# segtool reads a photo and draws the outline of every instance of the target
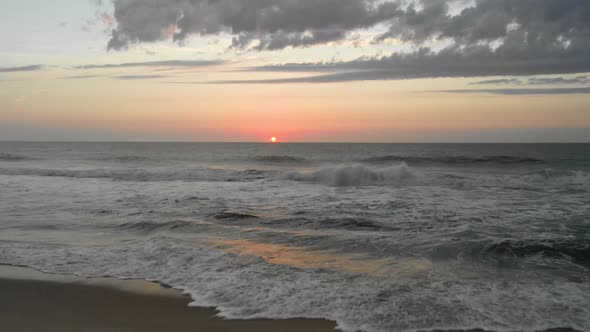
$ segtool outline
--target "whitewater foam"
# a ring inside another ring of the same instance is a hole
[[[274,264],[255,256],[238,256],[202,243],[188,246],[173,238],[161,237],[108,248],[48,247],[38,244],[0,243],[1,262],[26,265],[48,272],[79,275],[92,277],[109,276],[128,279],[135,278],[161,282],[189,293],[195,306],[212,306],[218,308],[222,317],[236,319],[272,318],[277,319],[302,317],[331,319],[337,321],[340,328],[346,331],[392,331],[449,328],[467,328],[486,327],[499,331],[517,330],[532,331],[539,327],[571,326],[582,330],[590,326],[590,299],[584,295],[590,291],[587,284],[550,281],[540,274],[536,281],[515,279],[508,283],[501,280],[457,280],[446,274],[445,269],[434,265],[429,275],[439,275],[438,281],[429,281],[415,275],[396,274],[396,278],[376,277],[324,270],[312,270]],[[408,264],[393,266],[402,269],[413,268],[413,260]],[[551,324],[544,323],[547,315],[552,317]],[[519,310],[526,305],[527,311]]]
[[[286,178],[290,180],[316,183],[333,186],[361,186],[372,185],[401,184],[406,183],[415,178],[415,175],[404,162],[398,165],[385,168],[372,168],[361,165],[344,165],[340,166],[323,168],[319,170],[307,173],[299,172],[292,172],[287,174]]]

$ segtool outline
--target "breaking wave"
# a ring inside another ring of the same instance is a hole
[[[367,167],[363,165],[359,165],[341,166],[325,168],[310,173],[292,172],[288,173],[286,178],[290,180],[317,183],[332,186],[361,186],[374,185],[397,184],[402,184],[411,180],[416,176],[404,162],[398,165],[379,169]]]

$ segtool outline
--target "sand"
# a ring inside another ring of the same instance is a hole
[[[22,267],[0,266],[0,330],[8,332],[112,332],[139,331],[143,332],[226,331],[278,331],[282,332],[295,331],[335,331],[335,323],[324,320],[298,319],[282,320],[225,320],[216,316],[216,311],[212,309],[188,307],[190,299],[176,290],[165,288],[157,284],[144,281],[111,279],[105,278],[92,279],[46,274]]]
[[[335,331],[336,323],[325,320],[301,319],[277,320],[227,320],[217,317],[217,313],[214,309],[189,307],[190,298],[173,289],[167,288],[155,283],[138,280],[121,280],[113,278],[86,278],[42,273],[28,268],[0,265],[0,332],[128,332],[132,331],[151,332],[222,332],[242,331],[247,332],[293,332],[298,331],[312,332]],[[577,332],[569,328],[556,328],[543,332]],[[470,330],[465,332],[486,332],[483,330]],[[459,332],[435,330],[430,332]]]

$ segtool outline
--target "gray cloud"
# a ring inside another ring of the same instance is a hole
[[[555,95],[578,94],[590,94],[590,87],[583,88],[564,88],[542,89],[538,88],[508,89],[481,89],[449,90],[427,91],[423,91],[420,93],[446,93],[469,94],[484,94],[507,95]]]
[[[531,77],[526,80],[516,79],[505,79],[487,80],[470,83],[472,85],[556,85],[579,84],[590,84],[590,77],[586,76],[580,76],[572,78],[557,77],[547,78]]]
[[[524,83],[519,79],[513,79],[515,78],[511,79],[501,79],[487,80],[475,82],[470,83],[470,85],[520,85]]]
[[[261,67],[250,70],[269,71],[299,71],[332,72],[315,77],[289,79],[285,82],[327,82],[435,77],[515,76],[590,72],[590,0],[475,0],[474,5],[452,15],[450,9],[457,3],[467,3],[463,0],[414,0],[407,6],[408,1],[348,0],[167,0],[158,1],[130,0],[114,0],[116,26],[108,45],[108,49],[125,49],[129,44],[172,39],[181,42],[189,35],[209,36],[224,32],[233,35],[233,47],[263,50],[273,50],[288,47],[307,46],[348,39],[353,30],[384,24],[389,29],[372,42],[379,44],[390,38],[396,38],[416,47],[417,52],[409,54],[395,53],[388,57],[366,58],[340,63],[294,64]],[[425,47],[425,42],[434,40],[444,41],[451,45],[440,52]]]
[[[102,75],[74,75],[76,76],[71,76],[61,77],[64,79],[88,79],[93,78],[102,77]]]
[[[134,80],[151,79],[155,79],[164,78],[168,76],[162,75],[125,75],[123,76],[115,76],[112,78],[123,80]]]
[[[529,78],[529,79],[527,84],[532,85],[546,85],[569,84],[590,84],[590,77],[586,76],[579,76],[574,78],[565,78],[561,77],[551,78]]]
[[[28,65],[30,66],[12,67],[8,67],[0,68],[0,72],[21,72],[34,71],[41,70],[45,67],[42,65]]]
[[[169,60],[167,61],[137,62],[133,63],[107,64],[92,64],[77,66],[73,68],[78,69],[93,69],[116,68],[123,68],[146,67],[202,67],[220,65],[226,62],[222,60]]]
[[[329,63],[307,63],[263,66],[246,69],[252,71],[289,72],[321,72],[321,75],[273,80],[266,80],[267,83],[327,83],[357,81],[413,79],[420,78],[447,77],[470,77],[511,75],[516,76],[525,76],[545,74],[566,74],[590,71],[590,58],[576,54],[555,56],[520,57],[504,57],[484,46],[474,46],[469,48],[460,48],[451,47],[437,53],[425,48],[411,54],[395,54],[386,57],[372,58],[363,58],[353,61]],[[251,81],[244,81],[241,83],[254,83]],[[259,84],[265,81],[254,81]],[[240,83],[233,80],[231,83]]]
[[[168,39],[181,41],[191,34],[202,35],[210,35],[226,32],[233,35],[233,46],[243,48],[254,42],[257,49],[279,49],[289,46],[306,46],[343,39],[350,30],[361,28],[368,28],[401,14],[398,2],[381,3],[375,0],[183,0],[146,1],[142,0],[114,0],[114,17],[117,23],[107,48],[118,50],[126,48],[129,44],[141,42],[152,42]]]

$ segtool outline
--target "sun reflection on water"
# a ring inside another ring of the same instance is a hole
[[[432,269],[432,263],[423,258],[394,261],[382,258],[377,259],[358,254],[339,254],[326,251],[311,250],[301,247],[257,242],[250,240],[219,240],[210,241],[223,251],[239,256],[248,257],[260,257],[270,264],[285,265],[302,269],[324,269],[359,274],[367,274],[380,277],[395,275],[399,277],[411,277]]]

